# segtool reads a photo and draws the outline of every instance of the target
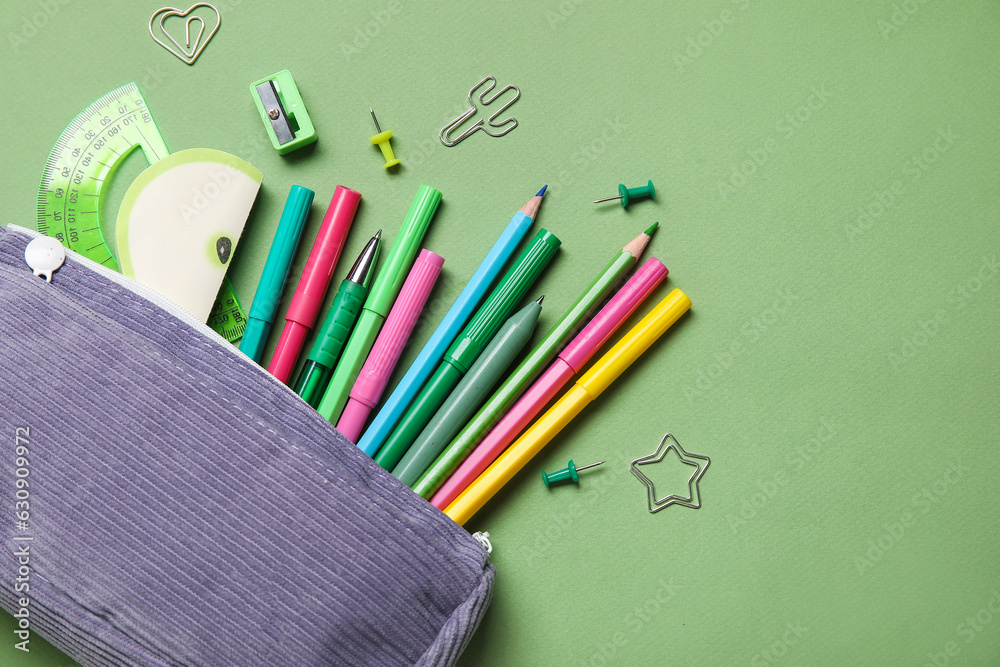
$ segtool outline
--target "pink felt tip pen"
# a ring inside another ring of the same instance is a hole
[[[577,336],[570,342],[550,365],[435,493],[429,502],[443,510],[490,465],[542,410],[568,381],[585,366],[590,359],[666,277],[668,270],[658,259],[651,257],[639,268]]]
[[[355,190],[338,185],[315,240],[285,317],[286,322],[267,370],[284,383],[288,382],[307,335],[314,326],[352,223],[362,195]]]
[[[350,440],[356,442],[373,407],[378,403],[430,293],[439,275],[444,262],[443,257],[423,248],[411,269],[370,353],[351,390],[347,404],[336,427]]]

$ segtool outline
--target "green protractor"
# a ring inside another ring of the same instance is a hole
[[[63,132],[50,154],[42,177],[37,200],[37,228],[39,232],[57,239],[67,247],[113,270],[119,270],[118,264],[106,242],[100,225],[99,214],[102,191],[126,156],[139,147],[150,164],[168,155],[168,151],[143,97],[134,82],[112,91],[87,107]],[[245,315],[236,299],[231,284],[225,279],[209,320],[214,329],[229,340],[236,340],[243,331],[232,323],[245,321]]]
[[[118,270],[118,264],[105,241],[99,221],[100,198],[104,184],[108,182],[121,161],[137,147],[141,147],[150,164],[168,155],[168,151],[143,98],[135,84],[130,83],[109,93],[89,106],[64,130],[48,158],[39,189],[37,208],[37,228],[39,232],[57,239],[69,248],[111,269]]]

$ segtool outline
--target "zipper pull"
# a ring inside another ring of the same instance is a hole
[[[488,555],[492,553],[493,548],[491,543],[489,539],[491,533],[487,532],[476,532],[471,536],[475,539],[480,542],[480,543],[486,551]]]
[[[64,246],[54,237],[42,236],[33,240],[26,246],[24,254],[25,260],[36,276],[45,278],[47,282],[52,283],[52,273],[59,269],[64,263],[66,255]]]

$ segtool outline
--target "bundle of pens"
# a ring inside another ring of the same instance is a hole
[[[445,260],[427,249],[417,252],[443,195],[426,184],[420,188],[385,261],[369,289],[379,250],[381,231],[370,240],[342,284],[294,387],[297,393],[387,471],[462,525],[540,450],[658,339],[692,304],[686,295],[675,288],[598,360],[539,418],[539,414],[590,360],[666,277],[668,268],[652,256],[626,281],[652,237],[656,223],[625,245],[514,370],[506,373],[531,337],[541,312],[542,296],[515,310],[557,252],[561,242],[553,233],[541,228],[520,254],[510,261],[537,216],[546,187],[518,210],[366,430],[364,426],[383,393]],[[286,324],[268,370],[286,384],[308,333],[314,324],[361,195],[339,185],[288,311]],[[290,194],[252,308],[241,348],[258,361],[313,194],[295,186]]]

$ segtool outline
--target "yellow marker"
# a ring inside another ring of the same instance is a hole
[[[568,423],[609,386],[671,326],[692,305],[690,300],[680,289],[674,289],[614,346],[595,363],[589,371],[540,418],[480,476],[447,507],[446,514],[461,526],[466,522],[536,454],[562,430]]]
[[[370,107],[371,115],[377,130],[377,134],[369,139],[373,145],[378,145],[386,161],[383,168],[389,168],[398,165],[401,161],[394,156],[390,141],[392,134],[392,130],[381,131],[379,124],[372,108]]]

